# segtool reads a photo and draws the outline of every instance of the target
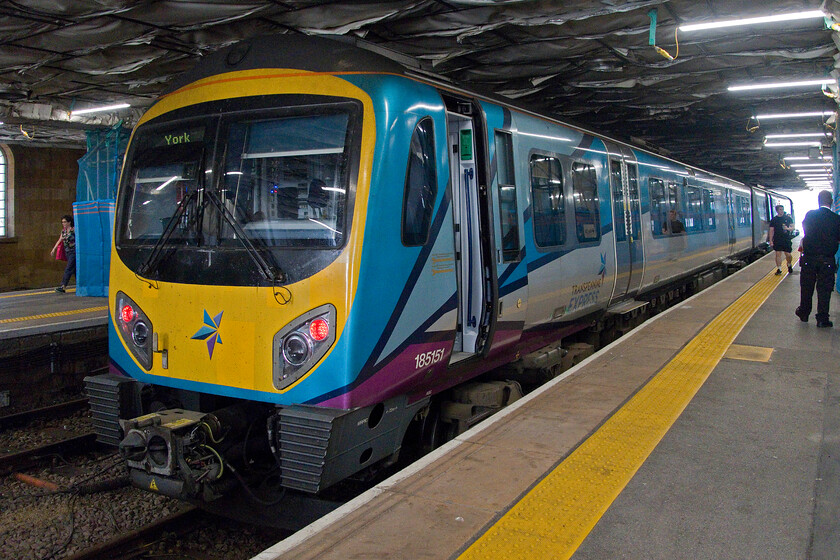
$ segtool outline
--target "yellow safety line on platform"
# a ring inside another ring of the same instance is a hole
[[[97,312],[109,310],[107,306],[96,307],[74,310],[42,314],[24,317],[5,319],[0,320],[0,324],[5,324],[9,323],[33,320],[48,318],[60,317],[77,314]]]
[[[52,294],[56,293],[54,289],[49,290],[34,292],[19,293],[7,294],[0,295],[0,299],[1,299],[32,296],[37,295]],[[65,293],[74,293],[76,290],[76,288],[67,288]]]
[[[779,276],[770,273],[715,318],[667,364],[631,399],[461,554],[459,559],[484,559],[488,558],[523,559],[545,558],[558,559],[570,558],[677,419],[722,358],[727,349],[751,317],[787,274]]]

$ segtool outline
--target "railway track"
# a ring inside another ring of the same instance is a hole
[[[147,551],[151,545],[161,540],[164,534],[180,536],[193,530],[203,519],[206,514],[194,506],[187,506],[182,510],[137,529],[133,530],[108,541],[68,557],[64,560],[113,560],[127,558],[136,558]],[[191,554],[191,558],[200,559]]]
[[[34,467],[59,455],[64,455],[70,453],[81,453],[92,450],[95,445],[96,435],[93,431],[29,449],[0,456],[0,476],[5,476],[17,471]]]
[[[25,425],[39,419],[73,414],[88,407],[88,398],[81,398],[53,405],[30,410],[4,416],[0,416],[0,431]]]
[[[56,428],[51,428],[56,435],[51,440],[33,446],[28,440],[24,449],[16,449],[19,443],[14,434],[14,430],[25,432],[38,431],[38,422],[66,422],[65,418],[72,417],[89,406],[86,397],[49,406],[0,417],[0,431],[13,432],[6,442],[6,449],[13,449],[0,455],[0,476],[6,476],[13,472],[32,468],[54,458],[87,452],[94,448],[96,436],[92,429],[78,430],[79,426],[74,426],[66,436]]]

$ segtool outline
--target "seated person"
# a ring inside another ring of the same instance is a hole
[[[686,230],[683,222],[678,219],[676,210],[671,209],[668,213],[668,220],[662,224],[662,234],[677,235],[684,234]]]

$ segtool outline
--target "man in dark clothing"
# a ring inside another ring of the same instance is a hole
[[[793,220],[790,215],[786,214],[783,205],[776,205],[776,215],[769,221],[769,232],[768,237],[775,252],[775,261],[777,268],[776,275],[781,275],[781,264],[782,254],[784,253],[789,273],[792,273],[792,244]]]
[[[669,210],[668,215],[668,220],[662,224],[662,234],[677,235],[681,235],[687,233],[683,222],[678,219],[676,210]]]
[[[812,306],[812,299],[815,286],[817,293],[817,327],[823,328],[834,326],[829,319],[829,308],[831,293],[833,291],[837,266],[835,257],[840,241],[840,216],[831,211],[832,197],[830,191],[821,191],[818,196],[819,209],[809,211],[803,221],[804,236],[798,250],[802,252],[800,282],[801,295],[800,304],[795,313],[803,322],[807,322]]]

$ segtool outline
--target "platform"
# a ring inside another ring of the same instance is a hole
[[[41,289],[0,293],[0,340],[43,334],[82,328],[107,325],[108,310],[106,297],[76,297],[74,288],[70,287],[65,294],[56,293],[53,289]]]
[[[576,560],[635,559],[837,559],[840,552],[840,298],[833,294],[834,329],[817,329],[814,318],[803,324],[792,314],[798,302],[798,270],[778,277],[770,255],[653,319],[553,381],[347,504],[259,555],[254,559],[572,558]]]
[[[0,293],[0,415],[46,405],[76,396],[81,393],[83,377],[108,366],[108,320],[107,297],[76,297],[72,287],[64,294],[56,293],[53,288]]]

